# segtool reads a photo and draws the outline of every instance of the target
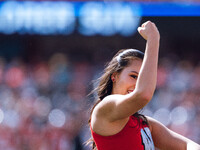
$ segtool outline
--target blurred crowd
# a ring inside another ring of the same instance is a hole
[[[56,53],[47,61],[42,61],[35,64],[27,64],[21,60],[16,58],[9,62],[2,58],[0,60],[0,149],[7,150],[90,150],[84,143],[90,136],[89,128],[87,124],[90,108],[94,100],[91,96],[87,96],[93,87],[92,80],[95,80],[104,67],[104,63],[99,64],[95,64],[85,61],[72,63],[65,54],[60,53]],[[167,58],[161,58],[159,63],[157,88],[154,96],[152,100],[142,111],[146,115],[151,116],[160,121],[173,130],[199,143],[200,143],[200,80],[200,65],[194,65],[190,62],[185,60],[174,62]],[[102,67],[97,66],[102,65]]]
[[[46,62],[38,62],[37,64],[31,65],[26,64],[19,59],[14,59],[8,63],[2,58],[0,60],[0,149],[5,150],[74,150],[83,149],[83,143],[89,138],[88,134],[87,124],[88,103],[86,99],[88,93],[87,88],[88,90],[87,84],[91,78],[90,68],[87,63],[78,63],[71,65],[64,54],[55,54]],[[83,137],[87,135],[87,139]]]

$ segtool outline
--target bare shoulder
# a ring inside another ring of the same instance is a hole
[[[112,119],[110,119],[113,113],[113,109],[115,104],[115,101],[121,96],[119,95],[112,95],[105,97],[94,109],[92,113],[91,120],[91,127],[95,133],[105,136],[113,135],[119,132],[125,125],[128,121],[128,118],[120,119],[121,120],[112,121]]]
[[[113,119],[115,115],[114,114],[117,103],[118,102],[122,99],[123,99],[124,95],[116,94],[115,95],[111,95],[107,96],[95,107],[93,111],[93,115],[94,115],[99,118],[103,118],[108,120],[109,121],[111,122],[115,119]]]
[[[153,118],[148,116],[146,116],[149,124],[150,129],[152,133],[153,134],[158,133],[162,134],[163,133],[168,133],[171,131],[169,129],[160,122]]]
[[[105,133],[106,132],[109,131],[113,133],[116,133],[122,129],[126,124],[127,123],[130,116],[135,113],[143,107],[140,102],[142,101],[140,94],[137,93],[137,91],[134,91],[130,93],[125,95],[116,94],[110,95],[104,98],[94,109],[92,114],[91,123],[91,127],[96,131],[100,129],[102,130],[106,129]]]
[[[150,126],[152,129],[155,128],[163,128],[167,129],[167,127],[165,127],[162,123],[151,117],[147,116],[146,116]]]
[[[163,125],[163,124],[156,120],[150,117],[147,117],[151,130],[152,136],[155,143],[155,146],[161,149],[165,149],[176,150],[178,149],[183,150],[200,150],[200,145],[185,137],[179,134],[174,132]]]
[[[110,95],[106,96],[95,108],[95,111],[99,112],[99,110],[101,114],[102,112],[101,111],[110,108],[108,107],[112,107],[113,103],[114,105],[115,100],[119,99],[119,97],[123,96],[121,95]],[[105,114],[105,111],[104,112]]]
[[[146,117],[150,124],[151,122],[151,124],[154,123],[160,123],[158,121],[151,117],[147,116]]]
[[[156,120],[148,116],[144,116],[147,118],[149,125],[150,130],[152,133],[152,129],[154,125],[158,123]]]

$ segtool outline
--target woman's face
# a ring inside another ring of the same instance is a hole
[[[140,69],[142,64],[142,60],[138,59],[134,59],[129,66],[125,67],[122,71],[123,72],[118,73],[114,73],[111,77],[113,78],[114,76],[115,81],[113,83],[113,87],[112,94],[120,94],[124,95],[129,93],[133,91],[135,88],[136,83],[138,75]]]

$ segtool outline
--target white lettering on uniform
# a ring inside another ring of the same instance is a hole
[[[148,127],[143,128],[145,129],[141,129],[141,133],[142,143],[144,146],[144,150],[155,150],[153,140],[151,134],[151,133]]]

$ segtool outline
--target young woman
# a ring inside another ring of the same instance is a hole
[[[200,146],[194,142],[168,129],[160,123],[152,118],[141,115],[137,112],[141,109],[150,101],[154,93],[156,85],[159,45],[160,35],[154,23],[147,21],[138,28],[138,31],[142,37],[146,40],[146,47],[145,54],[137,50],[129,49],[119,51],[113,58],[105,69],[105,73],[101,76],[99,86],[97,87],[98,97],[98,102],[93,106],[89,123],[92,135],[93,145],[93,149],[104,150],[154,150],[156,147],[162,150],[200,150]]]

